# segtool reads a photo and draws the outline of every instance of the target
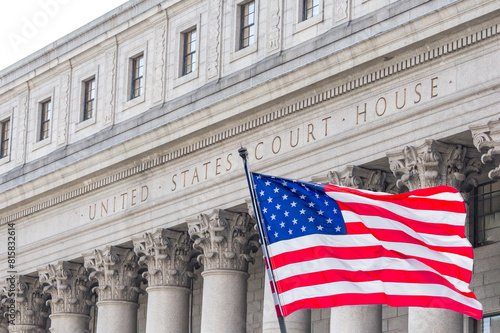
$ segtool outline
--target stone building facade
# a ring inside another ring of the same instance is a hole
[[[500,0],[133,0],[0,72],[0,291],[0,332],[173,332],[279,332],[252,215],[243,167],[237,151],[242,143],[249,151],[253,171],[304,180],[324,181],[351,187],[396,193],[443,184],[454,186],[462,193],[468,206],[467,234],[476,251],[471,287],[484,307],[484,320],[478,321],[446,310],[366,306],[298,311],[286,318],[288,332],[500,332],[500,91]]]

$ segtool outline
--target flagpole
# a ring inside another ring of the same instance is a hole
[[[271,269],[270,264],[267,262],[269,257],[268,254],[266,237],[262,227],[263,226],[262,219],[260,212],[260,209],[258,209],[258,202],[255,196],[253,179],[251,176],[249,164],[248,159],[248,152],[245,147],[241,146],[238,151],[241,158],[243,159],[245,172],[250,193],[253,208],[255,217],[257,224],[261,246],[262,246],[263,254],[266,266],[266,270],[273,290],[277,291],[275,281]],[[287,333],[286,327],[277,292],[273,293],[273,294],[273,299],[275,304],[279,309],[279,315],[277,311],[278,321],[281,333]]]

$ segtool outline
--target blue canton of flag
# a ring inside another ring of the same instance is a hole
[[[280,241],[313,234],[343,235],[347,234],[344,220],[339,207],[335,200],[325,196],[325,185],[281,178],[277,178],[256,173],[252,173],[254,181],[257,198],[263,216],[264,227],[269,244]]]

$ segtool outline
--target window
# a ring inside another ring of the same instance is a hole
[[[240,21],[241,19],[240,26],[240,49],[245,48],[255,43],[255,1],[251,1],[240,6]]]
[[[134,99],[142,95],[143,95],[144,72],[144,55],[142,54],[132,59],[132,69],[131,90],[131,94],[130,99]]]
[[[319,5],[319,0],[302,0],[303,2],[302,6],[303,4],[302,20],[304,21],[318,15],[319,13],[320,6]]]
[[[182,76],[186,75],[196,70],[196,43],[197,35],[196,28],[191,30],[184,33],[183,36],[183,59]]]
[[[10,119],[8,119],[0,123],[1,131],[0,152],[0,158],[3,158],[9,155],[9,143],[10,123]]]
[[[476,241],[477,246],[484,245],[499,241],[500,241],[500,182],[494,182],[492,183],[484,184],[477,187],[476,191],[475,200]]]
[[[49,101],[42,102],[41,105],[41,115],[40,130],[39,141],[41,141],[49,137],[50,122],[51,114],[51,100],[47,100]]]
[[[479,331],[478,329],[478,332],[483,333],[491,333],[500,332],[500,315],[494,315],[496,316],[485,317],[480,321],[480,325],[481,327]]]
[[[83,117],[83,121],[87,120],[92,118],[94,114],[95,104],[95,89],[96,85],[95,78],[92,78],[84,82],[84,94]]]

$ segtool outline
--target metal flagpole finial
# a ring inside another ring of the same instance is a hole
[[[248,156],[248,152],[246,148],[241,145],[241,146],[238,150],[238,152],[241,158],[245,160],[246,161]]]

